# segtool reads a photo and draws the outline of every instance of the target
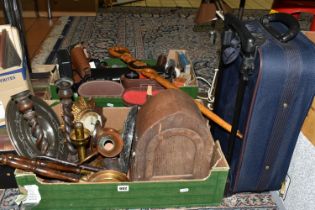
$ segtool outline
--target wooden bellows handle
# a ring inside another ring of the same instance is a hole
[[[68,182],[79,182],[79,179],[68,175],[63,174],[58,171],[45,167],[41,166],[37,166],[31,163],[30,160],[22,158],[18,159],[20,158],[15,159],[11,157],[10,159],[10,155],[1,155],[0,158],[0,164],[7,165],[13,168],[21,169],[22,170],[33,172],[36,174],[46,177],[60,180]]]

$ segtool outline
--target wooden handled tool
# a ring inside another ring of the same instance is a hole
[[[105,168],[101,168],[88,165],[83,165],[79,163],[67,162],[69,161],[62,160],[55,158],[47,156],[36,156],[36,159],[43,160],[60,164],[67,166],[80,168],[81,170],[85,172],[85,171],[90,172],[97,172],[103,170],[105,170]]]
[[[163,86],[168,89],[178,89],[178,88],[167,80],[160,76],[154,69],[147,67],[146,63],[143,62],[136,59],[131,56],[130,52],[127,48],[121,47],[114,47],[109,49],[109,54],[114,57],[120,58],[122,60],[127,63],[129,68],[147,77],[156,81]],[[201,112],[207,117],[215,123],[217,124],[225,130],[229,132],[231,132],[232,126],[227,122],[213,112],[207,108],[201,103],[200,102],[195,100],[195,102]],[[238,131],[237,136],[242,139],[243,135]]]
[[[0,155],[0,164],[7,165],[13,168],[21,169],[27,171],[33,172],[42,176],[46,177],[60,180],[68,182],[79,182],[79,179],[68,175],[63,174],[55,170],[48,168],[47,168],[40,166],[36,166],[29,161],[31,160],[20,158],[22,159],[17,158],[15,159],[10,158],[9,159],[10,155],[2,154],[4,155]]]
[[[28,162],[33,165],[37,167],[49,168],[55,170],[60,171],[73,173],[78,174],[87,173],[87,171],[85,171],[77,167],[69,166],[64,165],[59,163],[48,162],[40,160],[26,158],[26,157],[14,155],[15,154],[7,154],[7,157],[12,160],[15,160],[21,162]]]

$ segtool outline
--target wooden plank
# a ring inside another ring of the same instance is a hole
[[[252,0],[247,0],[246,3],[245,8],[248,9],[264,9],[264,7],[256,1]]]
[[[96,16],[97,12],[95,11],[88,11],[90,12],[84,11],[85,12],[77,11],[52,11],[52,16],[54,17],[71,16]],[[40,11],[39,14],[40,17],[46,17],[47,19],[48,13],[46,11]]]
[[[160,6],[160,1],[158,0],[146,0],[146,6],[149,7],[160,7],[161,5]]]
[[[0,17],[0,23],[1,25],[5,24],[5,20],[4,17]]]
[[[133,3],[132,2],[132,6],[146,7],[144,6],[146,6],[146,2],[144,1],[137,1]]]
[[[34,18],[24,18],[26,17],[23,18],[24,22],[24,28],[27,33],[28,29],[29,31],[30,29],[36,21],[36,19]]]
[[[94,10],[98,8],[98,1],[76,0],[53,0],[55,1],[51,1],[51,3],[52,11],[75,12],[97,12]],[[47,4],[46,0],[40,0],[42,1],[38,1],[39,9],[41,11],[47,11]]]
[[[302,130],[303,134],[309,139],[311,143],[315,146],[315,99],[314,99],[307,115],[303,125]],[[304,33],[309,39],[315,43],[315,32],[306,31],[308,32],[304,32]]]
[[[98,2],[100,1],[98,0],[91,1],[81,0],[53,0],[55,1],[51,1],[52,13],[52,15],[56,17],[63,16],[95,16],[98,10],[99,6]],[[22,15],[24,16],[22,17],[36,17],[35,7],[34,2],[34,0],[21,0],[23,11]],[[45,0],[40,0],[39,2],[38,0],[39,12],[39,16],[42,17],[48,17],[47,8],[47,1]],[[0,12],[0,17],[3,17],[3,12]],[[1,3],[0,8],[0,10],[3,10],[2,5]]]
[[[246,3],[245,8],[248,9],[270,9],[273,2],[273,0],[246,0]],[[234,9],[239,7],[240,0],[224,0],[224,2],[232,8],[234,8]]]
[[[40,47],[42,43],[45,39],[53,26],[57,19],[55,17],[52,21],[50,21],[46,18],[25,18],[24,16],[23,21],[24,19],[24,25],[26,33],[27,40],[27,45],[30,57],[31,60],[35,54]],[[0,18],[0,24],[5,24],[5,22],[4,18]]]
[[[32,17],[35,18],[37,14],[36,15],[35,6],[35,1],[33,0],[21,0],[22,7],[23,13],[22,12],[23,17],[27,17],[28,18]],[[40,1],[45,1],[46,3],[46,0],[42,0]]]
[[[308,113],[306,118],[305,119],[302,129],[303,134],[309,139],[311,143],[315,146],[315,101],[314,99],[311,107]]]
[[[192,7],[197,8],[199,8],[201,1],[199,0],[189,0],[189,1],[192,6]]]
[[[239,0],[224,0],[225,3],[230,7],[234,9],[234,8],[238,8],[239,6]]]
[[[164,7],[176,7],[176,4],[174,0],[167,1],[163,1],[161,0],[161,6]]]
[[[271,9],[272,8],[273,0],[264,0],[258,1],[256,0],[256,3],[259,4],[262,8],[267,9]]]
[[[51,1],[52,15],[53,17],[66,16],[95,16],[97,13],[99,0],[90,1],[82,0],[53,0],[55,1]],[[47,9],[47,4],[46,0],[42,1],[38,1],[39,9],[39,15],[42,17],[46,17],[48,16]]]
[[[176,5],[179,7],[192,7],[189,1],[183,0],[175,0]]]

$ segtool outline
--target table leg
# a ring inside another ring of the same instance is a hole
[[[244,12],[244,11],[246,0],[240,0],[239,10],[238,17],[241,21],[242,20]]]
[[[51,6],[51,0],[47,0],[47,6],[48,18],[51,19],[52,19],[52,15]]]
[[[37,19],[39,17],[39,13],[38,0],[33,0],[34,4],[34,8]]]

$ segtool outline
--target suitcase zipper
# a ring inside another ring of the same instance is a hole
[[[244,155],[247,142],[248,130],[249,132],[250,127],[250,123],[252,116],[256,99],[258,89],[260,85],[260,83],[262,76],[262,70],[261,72],[262,67],[262,63],[260,62],[259,62],[259,66],[257,79],[256,81],[255,88],[253,92],[252,99],[249,109],[248,117],[245,123],[244,134],[244,136],[242,144],[242,148],[240,154],[239,159],[236,164],[236,168],[237,168],[235,176],[235,180],[232,191],[235,192],[237,191],[238,182],[242,166],[243,160]],[[257,33],[258,35],[259,30],[263,30],[257,22],[251,22],[246,25],[247,29],[248,27],[252,33]],[[262,60],[262,54],[261,47],[258,47],[257,52],[258,52],[259,60],[260,61]],[[263,42],[261,42],[258,46],[262,46]],[[259,37],[260,40],[263,37]],[[232,179],[230,183],[233,183]],[[231,179],[232,177],[233,176],[229,177]]]
[[[237,184],[239,179],[240,173],[240,169],[242,168],[243,158],[244,155],[247,142],[247,138],[249,129],[250,129],[250,123],[252,116],[256,99],[256,96],[262,76],[261,68],[262,70],[261,63],[260,64],[258,72],[257,80],[255,85],[255,89],[254,89],[252,101],[250,105],[248,117],[245,123],[246,126],[244,130],[244,136],[240,156],[238,161],[235,182],[233,191],[235,192],[237,189]],[[262,56],[261,48],[258,48],[259,61],[260,60],[261,62],[261,54]]]
[[[284,89],[281,95],[280,104],[279,102],[277,114],[274,121],[274,125],[269,139],[267,149],[265,155],[264,154],[265,159],[263,163],[263,167],[258,180],[257,188],[258,192],[268,188],[271,173],[274,172],[274,162],[278,155],[281,145],[284,140],[285,128],[287,125],[287,120],[290,115],[291,103],[296,95],[296,86],[297,88],[300,81],[301,71],[301,59],[295,59],[301,57],[297,48],[293,42],[292,44],[282,44],[280,45],[283,50],[285,58],[287,62],[288,70],[288,76],[286,80],[285,79]]]

